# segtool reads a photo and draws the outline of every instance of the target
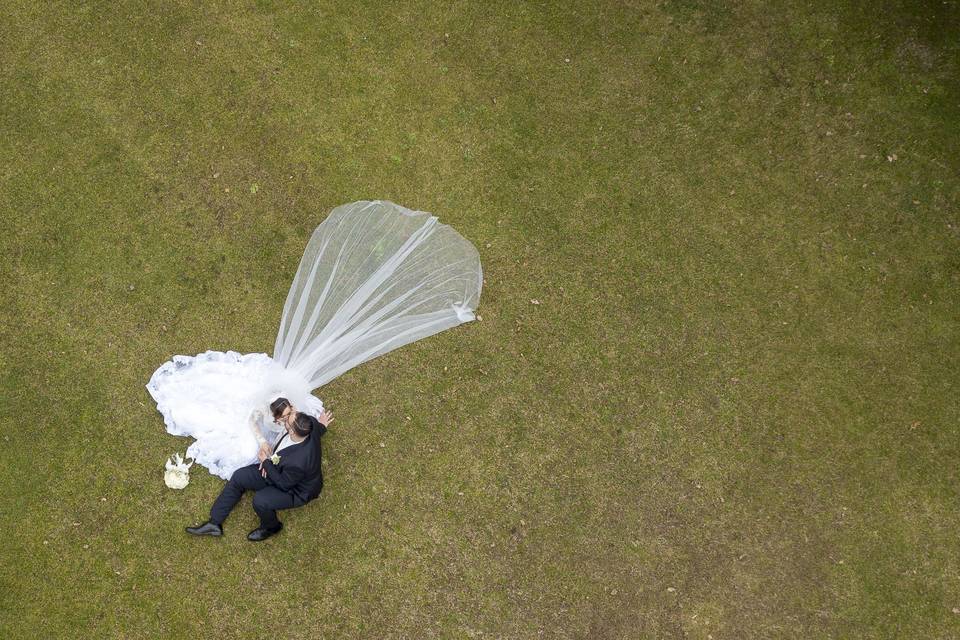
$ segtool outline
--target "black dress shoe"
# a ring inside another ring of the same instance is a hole
[[[247,537],[251,541],[261,541],[266,539],[279,532],[283,527],[282,522],[274,529],[258,528],[250,532]]]
[[[200,536],[204,535],[217,536],[222,536],[223,533],[222,526],[214,524],[210,522],[206,522],[198,527],[186,527],[186,531],[191,534]]]

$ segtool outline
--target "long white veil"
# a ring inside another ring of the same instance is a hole
[[[361,363],[409,343],[474,319],[482,284],[482,272],[477,249],[452,228],[439,222],[435,216],[383,201],[361,201],[336,207],[325,221],[317,227],[309,241],[287,297],[274,350],[275,361],[299,373],[314,390]]]
[[[317,415],[324,406],[311,392],[357,365],[409,343],[474,319],[483,282],[478,250],[452,228],[438,222],[437,217],[384,201],[361,201],[336,207],[314,232],[307,245],[284,305],[273,355],[210,351],[194,356],[177,355],[156,370],[147,385],[170,434],[196,437],[186,454],[226,480],[236,468],[256,461],[257,439],[276,428],[262,418],[271,399],[284,395],[299,409]]]

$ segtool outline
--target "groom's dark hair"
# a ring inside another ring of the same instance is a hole
[[[298,436],[305,437],[311,433],[313,428],[313,423],[308,415],[307,415],[298,411],[293,424],[293,429]]]
[[[279,397],[270,403],[270,407],[272,414],[274,418],[279,418],[287,407],[291,406],[289,400],[283,397]]]

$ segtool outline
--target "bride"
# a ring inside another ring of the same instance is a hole
[[[267,419],[270,403],[282,395],[301,411],[318,417],[324,410],[323,402],[311,392],[357,365],[409,343],[474,319],[483,282],[478,250],[451,227],[439,223],[435,216],[385,201],[360,201],[336,207],[310,238],[285,302],[272,357],[266,354],[208,351],[195,356],[177,355],[157,369],[147,385],[170,434],[195,437],[186,454],[214,474],[228,480],[234,470],[256,461],[259,444],[265,439],[275,440],[282,430]]]

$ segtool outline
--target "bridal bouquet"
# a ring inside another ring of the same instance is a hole
[[[189,464],[185,464],[184,460],[179,453],[176,453],[167,460],[165,468],[164,479],[166,486],[173,489],[182,489],[186,487],[189,482],[189,469],[194,463],[193,459]]]

